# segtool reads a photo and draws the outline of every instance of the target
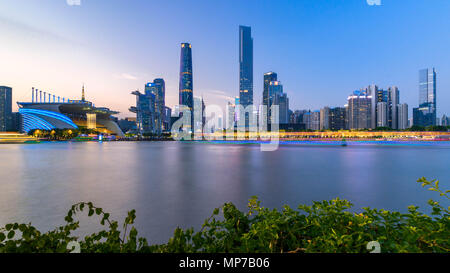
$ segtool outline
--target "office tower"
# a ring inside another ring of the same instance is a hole
[[[347,106],[348,128],[351,129],[367,129],[372,127],[371,117],[372,113],[371,105],[372,101],[372,96],[368,94],[367,90],[360,90],[358,91],[354,91],[353,94],[348,97],[348,102]]]
[[[281,95],[283,92],[283,86],[280,81],[273,81],[269,83],[268,94],[268,107],[272,106],[274,103],[274,102],[276,95]]]
[[[240,69],[239,84],[240,88],[239,90],[240,104],[245,108],[250,105],[253,105],[253,40],[251,36],[251,28],[246,26],[239,26],[239,61]],[[249,122],[249,117],[248,113],[245,113],[245,127],[248,128]]]
[[[371,96],[371,123],[370,128],[375,129],[377,126],[377,112],[376,114],[377,106],[378,102],[381,102],[379,98],[379,93],[378,86],[373,84],[366,89],[368,94]]]
[[[393,129],[398,129],[398,104],[400,103],[399,92],[398,88],[395,86],[388,88],[389,98],[388,109],[389,119],[388,117],[389,122],[388,126]]]
[[[320,130],[320,111],[318,110],[311,112],[311,130],[316,130],[314,131]]]
[[[0,86],[0,131],[8,131],[12,129],[12,88],[4,86]]]
[[[330,129],[333,130],[342,130],[346,129],[346,115],[347,109],[343,107],[337,107],[330,109],[329,119]]]
[[[263,93],[263,105],[269,106],[269,88],[270,82],[274,82],[277,81],[277,74],[274,72],[269,72],[264,74],[264,78]]]
[[[193,98],[193,79],[192,56],[192,49],[190,43],[181,43],[180,69],[179,92],[179,104],[187,107],[191,112],[191,124],[193,124],[193,107],[194,103]],[[191,130],[190,126],[186,125],[187,128],[188,126],[190,131]]]
[[[276,97],[282,95],[283,93],[283,87],[280,81],[272,81],[269,83],[268,90],[268,101],[267,110],[268,116],[267,120],[268,124],[271,124],[271,119],[272,113],[271,109],[272,105],[279,105],[275,103],[275,101]],[[281,123],[281,119],[279,114],[279,123]]]
[[[378,121],[377,119],[378,115],[377,110],[377,106],[379,102],[386,102],[387,104],[387,109],[388,123],[385,127],[390,127],[392,117],[391,116],[391,106],[390,91],[388,90],[378,89],[380,88],[376,85],[371,85],[366,89],[366,93],[371,96],[371,127],[369,128],[375,129],[378,125]],[[395,88],[396,89],[392,89],[393,94],[395,94],[395,90],[399,91]],[[398,101],[397,99],[397,103],[398,105]]]
[[[403,130],[408,128],[408,104],[404,103],[405,104],[399,104],[397,109],[398,125],[397,129]]]
[[[164,80],[159,78],[154,80],[153,82],[150,82],[145,85],[145,94],[147,95],[151,94],[154,95],[154,107],[155,111],[154,114],[155,122],[154,120],[155,126],[155,133],[159,135],[162,133],[163,129],[164,116],[165,98],[165,84]]]
[[[136,119],[138,134],[142,135],[147,134],[156,134],[158,131],[156,127],[156,121],[155,106],[156,96],[151,92],[147,92],[143,94],[138,91],[135,91],[131,93],[136,96],[136,107],[129,108],[131,109],[129,110],[136,113]]]
[[[434,68],[429,69],[423,69],[419,71],[419,107],[413,109],[413,119],[414,125],[423,126],[428,126],[436,124],[436,73]]]
[[[286,93],[277,93],[276,95],[275,93],[274,101],[273,105],[278,105],[279,107],[279,124],[288,124],[289,122],[289,100]]]
[[[312,114],[310,110],[306,112],[303,115],[303,124],[305,124],[305,129],[308,130],[312,130],[313,126],[312,125]]]
[[[377,118],[376,116],[377,122],[377,127],[388,127],[388,106],[386,102],[378,102],[377,105]]]
[[[330,129],[330,123],[329,119],[330,113],[330,109],[329,107],[325,107],[320,110],[320,130],[326,130]]]

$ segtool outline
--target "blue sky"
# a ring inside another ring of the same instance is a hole
[[[35,87],[69,98],[79,98],[82,83],[86,83],[87,97],[96,103],[122,112],[120,116],[133,116],[127,109],[135,103],[130,91],[144,88],[145,83],[159,76],[167,80],[166,100],[170,107],[177,103],[180,43],[189,41],[193,46],[194,96],[204,96],[206,103],[224,105],[226,100],[238,95],[239,84],[238,45],[238,28],[239,24],[251,26],[254,40],[254,102],[261,102],[263,72],[276,71],[289,97],[291,109],[318,109],[324,106],[343,106],[350,92],[374,83],[385,89],[394,84],[400,88],[401,102],[409,103],[410,109],[418,104],[418,72],[420,68],[435,67],[438,74],[438,115],[450,114],[450,19],[450,0],[381,0],[382,6],[369,6],[365,0],[298,0],[294,1],[236,0],[219,1],[211,0],[140,0],[81,0],[81,6],[68,6],[65,0],[0,0],[0,85],[13,86],[15,100],[30,100],[30,88]]]

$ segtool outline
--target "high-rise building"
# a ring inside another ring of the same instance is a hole
[[[239,81],[240,91],[239,89],[240,104],[245,108],[250,105],[253,105],[253,39],[251,36],[251,27],[245,26],[239,26],[239,64],[240,72]],[[249,113],[245,113],[245,127],[247,128],[249,125]]]
[[[320,110],[316,110],[316,111],[311,112],[311,130],[315,130],[316,131],[320,130]]]
[[[272,105],[278,105],[275,101],[276,97],[282,95],[283,93],[283,86],[280,81],[272,81],[269,83],[268,90],[268,101],[267,110],[268,116],[267,120],[268,124],[271,124],[272,111],[271,110]],[[281,118],[279,114],[279,123],[281,123]],[[281,109],[278,110],[281,112]]]
[[[361,90],[357,91],[354,91],[353,94],[348,97],[347,113],[348,121],[348,129],[367,129],[372,127],[371,117],[372,115],[371,106],[372,100],[372,96],[368,94],[368,90]]]
[[[377,122],[377,127],[388,127],[388,106],[386,102],[378,102],[377,105],[377,110],[376,108],[377,116],[376,118]]]
[[[274,100],[274,105],[278,105],[279,107],[279,124],[288,124],[289,122],[289,100],[286,93],[282,93],[280,94],[276,94]]]
[[[398,125],[397,129],[403,130],[409,128],[408,123],[408,104],[404,103],[405,104],[399,104],[397,108],[398,115],[397,113],[398,121]]]
[[[325,107],[320,110],[320,130],[326,130],[330,129],[330,122],[329,118],[330,114],[330,109],[329,107]]]
[[[398,88],[395,86],[393,86],[388,89],[389,98],[388,109],[388,116],[389,114],[388,122],[388,126],[393,129],[398,129],[398,106],[400,102],[400,97]]]
[[[425,126],[436,125],[436,72],[434,68],[429,69],[423,69],[419,71],[419,107],[413,109],[413,119],[414,125]]]
[[[381,89],[376,85],[372,84],[366,89],[366,93],[371,96],[371,127],[369,128],[375,129],[378,125],[379,123],[377,117],[378,119],[378,113],[377,111],[378,107],[378,103],[383,102],[387,103],[387,108],[386,112],[387,116],[387,123],[385,127],[390,127],[391,125],[391,106],[392,104],[390,98],[390,91]],[[393,89],[392,93],[395,94],[395,90],[399,91],[397,89]]]
[[[136,96],[136,106],[130,108],[130,111],[136,113],[136,121],[138,134],[142,135],[147,134],[158,134],[156,123],[156,111],[155,106],[156,96],[151,92],[147,92],[143,94],[138,91],[135,91],[131,93]]]
[[[145,87],[145,95],[153,94],[155,98],[154,101],[154,107],[155,111],[154,115],[155,133],[159,135],[164,129],[163,127],[165,111],[165,83],[163,79],[159,78],[153,81],[146,84]]]
[[[312,122],[312,114],[310,110],[306,112],[303,115],[303,124],[305,124],[305,129],[308,130],[313,130],[312,127],[313,129]]]
[[[264,78],[263,93],[263,105],[269,106],[269,87],[271,82],[273,82],[277,81],[277,73],[273,72],[268,72],[264,74]]]
[[[192,48],[191,44],[187,43],[181,43],[180,67],[179,92],[179,104],[184,106],[191,111],[191,124],[193,124],[193,108],[194,104],[193,95],[193,79],[192,56]],[[189,127],[188,124],[184,126]]]
[[[347,109],[343,107],[336,107],[330,109],[329,119],[330,127],[331,130],[343,130],[347,128],[346,125],[346,115]]]
[[[13,129],[12,122],[12,88],[5,86],[0,86],[0,131],[8,131]]]
[[[270,118],[272,115],[271,109],[272,105],[279,105],[279,124],[289,124],[289,100],[286,93],[283,92],[283,85],[278,81],[270,81],[268,88],[268,122],[270,125]]]
[[[384,96],[380,95],[380,90],[379,90],[377,85],[371,84],[366,90],[367,94],[371,95],[371,118],[372,116],[370,128],[375,129],[377,126],[377,104],[384,101],[382,97]]]

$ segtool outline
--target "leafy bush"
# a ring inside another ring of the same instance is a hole
[[[110,219],[110,214],[90,203],[80,203],[73,205],[65,219],[66,225],[45,233],[40,232],[30,224],[9,224],[0,229],[0,252],[69,252],[68,246],[71,241],[78,240],[81,252],[121,253],[140,252],[148,253],[153,252],[161,253],[224,252],[236,253],[311,252],[344,253],[368,253],[367,244],[372,241],[379,242],[382,252],[450,252],[450,207],[445,208],[432,199],[428,203],[432,209],[431,217],[420,212],[416,206],[410,206],[407,213],[393,212],[381,209],[364,208],[362,213],[354,213],[347,211],[353,206],[349,201],[338,199],[329,201],[315,202],[310,206],[301,205],[296,209],[285,206],[280,210],[261,207],[259,200],[255,197],[248,202],[248,212],[239,211],[231,202],[215,209],[211,217],[205,221],[200,231],[196,232],[192,228],[184,230],[179,228],[175,229],[174,236],[164,245],[149,245],[146,239],[137,237],[138,233],[134,226],[135,210],[129,212],[120,231],[118,222]],[[81,212],[87,212],[89,216],[98,215],[101,219],[100,224],[109,228],[81,239],[70,234],[79,227],[79,222],[74,221],[74,217]],[[439,181],[429,181],[421,177],[418,182],[448,199],[449,190],[444,192],[439,189]]]

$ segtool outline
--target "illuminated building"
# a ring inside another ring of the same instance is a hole
[[[131,112],[136,113],[136,117],[137,129],[139,135],[150,134],[157,134],[158,131],[156,127],[156,119],[157,121],[155,110],[155,104],[156,96],[151,92],[147,92],[143,94],[138,91],[133,91],[132,94],[136,96],[136,107],[130,107],[129,110]]]
[[[194,104],[193,91],[193,78],[192,55],[192,48],[191,44],[187,43],[181,43],[180,67],[179,90],[179,103],[180,107],[184,106],[191,111],[191,124],[193,124],[193,108]],[[192,127],[188,130],[192,131]],[[184,126],[189,127],[187,124]]]
[[[336,107],[330,109],[329,121],[331,130],[343,130],[347,128],[346,125],[346,119],[347,109],[343,107]]]
[[[372,96],[368,94],[367,90],[358,90],[353,92],[353,94],[348,97],[348,106],[347,110],[348,122],[348,129],[367,129],[372,127],[371,116],[371,108]]]
[[[269,106],[269,87],[271,82],[273,82],[277,81],[277,73],[273,72],[268,72],[264,74],[263,97],[263,105]]]
[[[164,130],[163,126],[165,113],[165,83],[163,79],[159,78],[153,81],[146,84],[145,87],[145,93],[149,98],[152,96],[154,97],[152,109],[154,109],[153,117],[154,119],[153,124],[154,122],[154,133],[158,135],[162,134],[163,129]]]
[[[119,113],[103,107],[95,107],[93,103],[85,100],[84,91],[84,86],[81,100],[64,100],[61,102],[59,96],[57,100],[55,95],[48,94],[48,100],[45,98],[48,92],[44,92],[44,98],[42,101],[42,91],[38,91],[33,88],[32,93],[32,102],[18,102],[19,110],[22,122],[22,131],[27,132],[34,129],[43,129],[47,130],[58,129],[74,129],[85,128],[94,129],[101,133],[115,135],[123,138],[124,135],[112,116]]]
[[[239,26],[239,72],[240,70],[239,79],[239,91],[240,103],[244,109],[248,106],[253,104],[253,39],[251,36],[251,27],[245,26]],[[249,124],[249,113],[245,112],[245,128],[248,128]]]

